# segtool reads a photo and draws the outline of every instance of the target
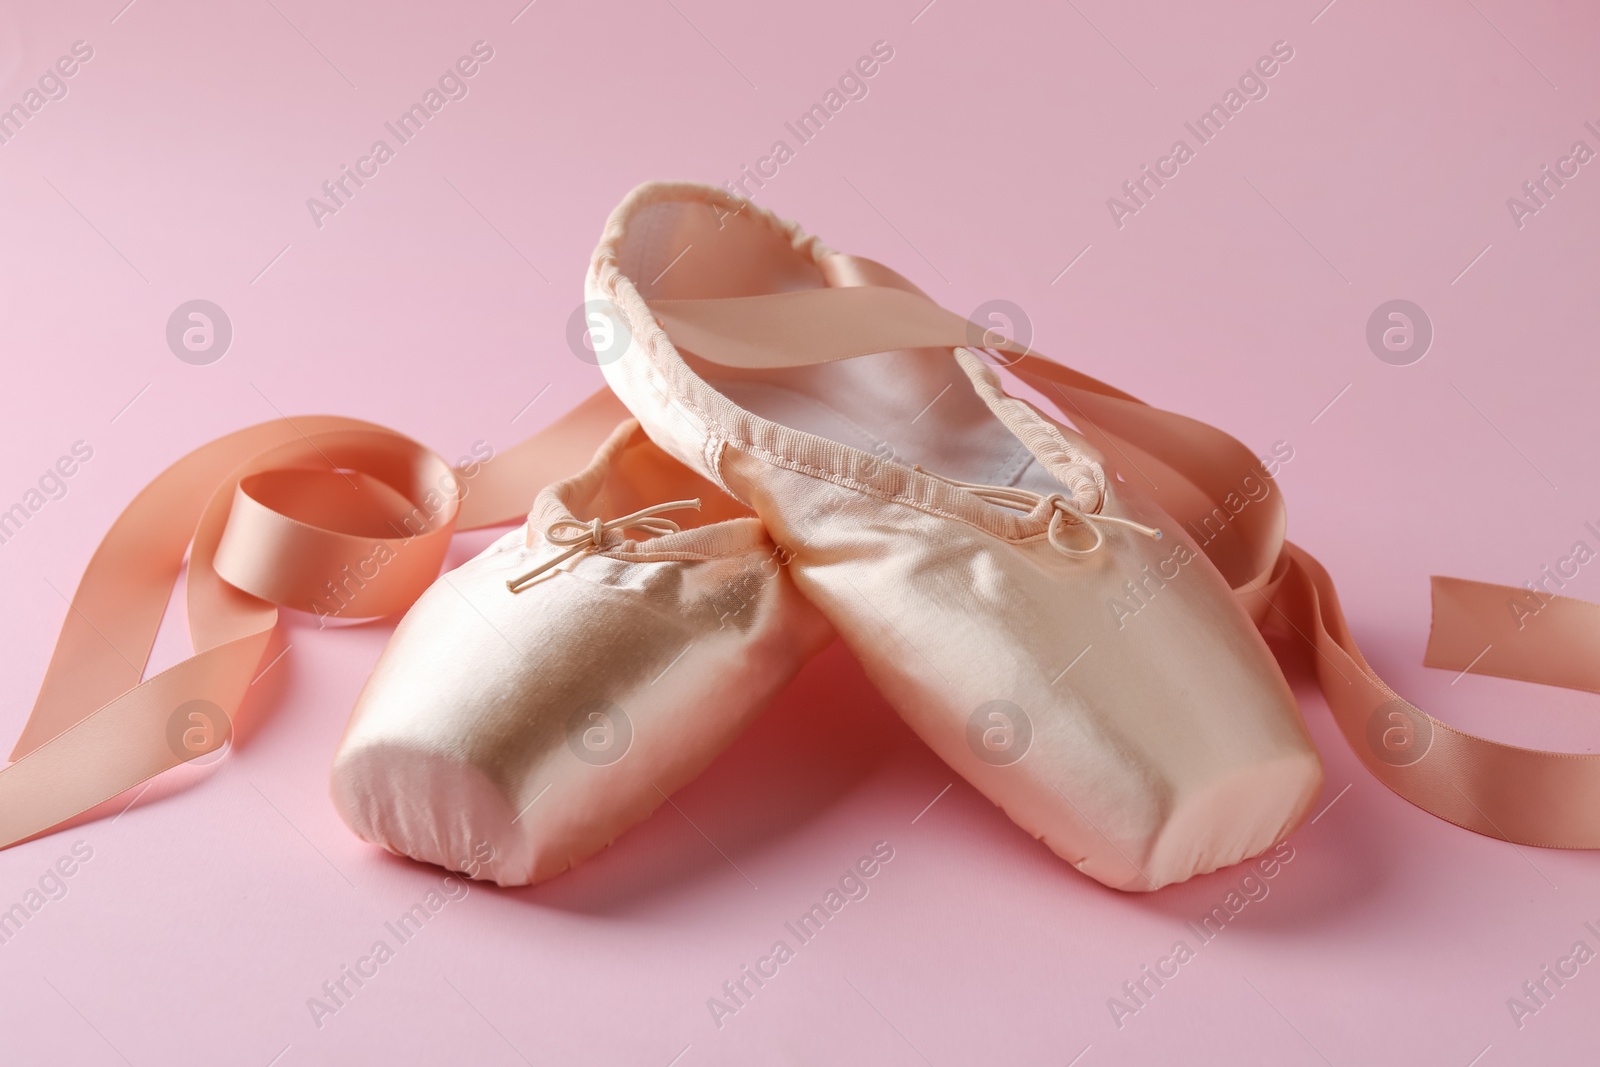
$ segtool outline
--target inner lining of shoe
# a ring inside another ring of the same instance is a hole
[[[773,370],[746,370],[714,364],[684,351],[685,359],[700,376],[732,402],[765,419],[907,465],[917,465],[958,480],[997,485],[1013,485],[1042,493],[1057,491],[1061,485],[990,410],[948,351],[911,350],[881,353],[824,365]],[[749,213],[730,215],[699,200],[668,200],[646,206],[633,216],[619,254],[619,267],[647,300],[737,297],[824,287],[826,282],[814,262]]]

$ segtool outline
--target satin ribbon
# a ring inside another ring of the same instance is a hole
[[[0,778],[0,849],[34,837],[173,767],[221,748],[271,638],[280,605],[345,618],[376,617],[404,609],[436,577],[452,532],[520,519],[536,490],[581,468],[626,412],[609,392],[600,392],[547,429],[468,474],[395,431],[353,419],[322,417],[277,420],[231,434],[182,457],[133,499],[95,551],[77,591],[31,716]],[[757,368],[805,365],[904,348],[984,347],[1016,356],[1009,369],[1048,398],[1115,464],[1145,477],[1158,504],[1192,530],[1221,512],[1227,519],[1203,547],[1258,626],[1283,625],[1314,646],[1319,683],[1341,731],[1368,769],[1398,795],[1439,817],[1493,838],[1546,847],[1600,848],[1600,756],[1522,749],[1458,731],[1399,697],[1371,669],[1351,636],[1329,575],[1307,552],[1286,540],[1283,497],[1274,491],[1236,512],[1226,505],[1252,478],[1272,488],[1272,480],[1246,446],[1214,426],[1155,407],[993,334],[938,306],[887,267],[856,257],[834,256],[823,262],[832,288],[726,300],[658,301],[651,306],[680,348],[717,363]],[[1521,588],[1435,577],[1433,624],[1425,664],[1600,692],[1600,605],[1542,595],[1534,612]],[[187,608],[195,655],[148,679],[140,680],[187,551]]]
[[[437,576],[453,532],[520,519],[538,490],[582,467],[627,412],[609,392],[601,392],[532,438],[467,470],[455,470],[431,450],[391,430],[358,420],[323,416],[276,420],[230,434],[180,458],[135,497],[102,540],[78,586],[35,705],[0,779],[0,849],[34,837],[177,765],[222,748],[277,623],[279,605],[339,618],[373,618],[405,609]],[[187,552],[187,615],[195,655],[148,679],[140,680]]]
[[[1149,493],[1191,531],[1221,527],[1202,547],[1258,627],[1283,626],[1313,646],[1318,682],[1341,732],[1369,771],[1405,800],[1441,818],[1489,837],[1545,847],[1600,848],[1600,755],[1535,750],[1504,744],[1453,728],[1400,697],[1372,670],[1351,635],[1330,576],[1305,550],[1285,539],[1285,502],[1255,455],[1235,438],[1203,422],[1161,409],[992,333],[939,306],[895,271],[859,256],[830,255],[821,264],[830,287],[725,299],[650,301],[650,308],[679,349],[714,363],[753,369],[805,366],[901,349],[986,348],[1015,357],[1006,367],[1052,402],[1114,465],[1149,482]],[[1432,583],[1434,622],[1424,663],[1430,666],[1600,692],[1600,605],[1541,594],[1535,612],[1524,589],[1436,576]],[[1244,496],[1252,478],[1270,491],[1239,510],[1227,504]]]

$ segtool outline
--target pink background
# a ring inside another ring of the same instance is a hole
[[[1589,165],[1519,230],[1505,202],[1600,120],[1595,16],[1555,2],[1153,4],[825,1],[781,12],[722,0],[333,6],[298,0],[6,3],[0,47],[0,107],[11,104],[80,38],[95,55],[0,153],[1,511],[80,439],[94,456],[0,551],[0,736],[19,733],[80,571],[105,528],[137,489],[188,448],[278,413],[348,413],[404,429],[454,460],[480,438],[502,449],[546,423],[601,384],[563,341],[589,252],[610,206],[645,178],[733,179],[880,39],[895,58],[757,197],[843,248],[887,261],[960,311],[1001,296],[1027,308],[1039,347],[1148,399],[1220,423],[1263,453],[1283,440],[1293,536],[1332,569],[1359,637],[1381,674],[1439,716],[1503,740],[1592,751],[1594,698],[1421,669],[1429,572],[1521,583],[1557,562],[1599,517],[1594,296],[1600,164]],[[1238,868],[1144,897],[1105,891],[1045,852],[943,767],[871,692],[847,654],[833,648],[701,779],[603,855],[553,884],[518,892],[479,887],[444,910],[320,1029],[306,1003],[439,881],[440,871],[384,856],[347,833],[326,798],[326,769],[349,707],[388,634],[386,623],[322,632],[291,619],[230,757],[152,788],[129,811],[0,853],[0,909],[12,905],[78,840],[94,855],[0,953],[0,1061],[8,1064],[736,1064],[1537,1063],[1592,1062],[1600,964],[1589,965],[1519,1030],[1505,1001],[1600,923],[1600,873],[1593,855],[1515,848],[1440,823],[1387,792],[1360,768],[1314,693],[1300,691],[1328,770],[1327,809],[1293,838],[1294,858],[1225,932],[1118,1029],[1106,1002],[1238,884]],[[319,230],[304,204],[479,39],[495,50],[469,88]],[[896,850],[864,900],[851,904],[719,1030],[705,1005],[878,840]],[[1119,230],[1105,202],[1281,39],[1295,55],[1227,128]],[[195,297],[218,302],[234,323],[233,347],[208,367],[179,362],[163,339],[172,309]],[[1366,347],[1366,317],[1393,297],[1420,303],[1437,331],[1424,360],[1392,367]],[[1598,566],[1585,568],[1566,592],[1600,599]],[[182,628],[168,627],[161,663],[182,653]]]

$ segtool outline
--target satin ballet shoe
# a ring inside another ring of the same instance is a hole
[[[824,618],[795,590],[779,550],[756,517],[661,451],[631,420],[621,425],[582,472],[539,492],[525,527],[509,532],[478,556],[439,578],[404,616],[362,693],[334,761],[331,793],[338,811],[355,834],[394,852],[509,886],[543,881],[579,863],[645,817],[724,749],[832,634]]]
[[[979,348],[1017,352],[1014,370],[1046,394],[1059,368],[937,307],[905,279],[872,261],[835,254],[793,225],[711,186],[657,183],[638,188],[612,213],[591,264],[586,295],[615,322],[618,348],[602,365],[609,384],[662,448],[752,507],[790,552],[793,580],[831,622],[892,706],[941,757],[1025,829],[1089,876],[1120,890],[1148,890],[1254,856],[1277,843],[1304,819],[1323,782],[1320,764],[1284,679],[1256,627],[1200,545],[1078,432],[1009,394]]]

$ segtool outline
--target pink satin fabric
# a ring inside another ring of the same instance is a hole
[[[738,217],[717,217],[708,187],[654,184],[640,188],[615,211],[595,255],[587,294],[612,305],[636,345],[603,368],[613,388],[662,446],[754,507],[777,541],[791,548],[794,581],[827,616],[879,691],[925,743],[1024,830],[1087,876],[1120,890],[1148,891],[1258,855],[1306,819],[1323,783],[1321,765],[1282,674],[1257,628],[1184,528],[1116,473],[1101,450],[1004,389],[996,370],[937,330],[918,329],[930,303],[907,282],[865,261],[831,254],[795,226],[750,205]],[[867,289],[873,270],[905,292]],[[691,247],[670,272],[661,267]]]
[[[361,837],[399,853],[509,886],[544,881],[586,859],[647,816],[723,751],[833,636],[826,622],[795,587],[781,553],[758,518],[658,449],[631,419],[626,421],[587,468],[540,492],[527,522],[433,584],[401,621],[359,699],[333,763],[331,796],[346,824]],[[511,592],[506,583],[561,553],[543,535],[555,526],[632,513],[667,500],[699,499],[703,507],[669,513],[680,529],[634,540],[622,529]]]
[[[582,466],[626,413],[610,395],[602,392],[530,440],[484,463],[469,482],[432,451],[391,430],[358,420],[320,416],[277,420],[231,434],[182,457],[135,497],[102,540],[77,589],[32,713],[0,777],[0,849],[40,834],[174,766],[221,748],[276,625],[279,605],[348,618],[376,617],[406,608],[437,575],[453,530],[502,523],[520,517],[536,489]],[[144,668],[187,551],[187,610],[195,655],[142,682]]]
[[[1247,476],[1270,481],[1256,457],[1237,440],[1208,424],[1155,407],[1011,342],[999,341],[991,347],[1014,358],[1008,368],[1057,404],[1064,415],[1106,454],[1147,475],[1154,501],[1192,530],[1217,513],[1229,520],[1203,548],[1258,626],[1279,625],[1312,644],[1320,686],[1347,741],[1371,772],[1401,797],[1441,818],[1490,837],[1543,847],[1600,848],[1600,755],[1541,751],[1503,744],[1455,729],[1398,696],[1368,665],[1348,630],[1331,578],[1314,558],[1286,539],[1283,496],[1276,492],[1242,510],[1226,506]],[[886,350],[970,345],[984,330],[901,287],[893,270],[857,257],[835,256],[830,270],[856,285],[718,300],[651,301],[665,330],[705,358],[745,367],[804,366]],[[1433,580],[1434,625],[1425,662],[1431,666],[1600,692],[1600,672],[1592,651],[1600,640],[1600,606],[1505,586],[1438,577]]]
[[[626,412],[609,394],[597,395],[537,437],[493,460],[465,496],[447,464],[415,442],[380,426],[335,416],[279,420],[237,432],[183,457],[141,492],[117,520],[92,558],[77,591],[32,714],[0,778],[0,848],[42,833],[172,767],[220,747],[270,638],[280,605],[356,618],[391,613],[409,604],[436,574],[451,531],[515,519],[532,491],[581,466]],[[1342,732],[1372,773],[1401,796],[1433,814],[1487,836],[1547,847],[1600,848],[1600,755],[1527,750],[1458,731],[1400,698],[1372,671],[1349,633],[1330,577],[1310,555],[1284,539],[1285,515],[1280,493],[1233,515],[1225,504],[1245,475],[1264,476],[1250,450],[1213,426],[1150,406],[1113,387],[1005,342],[995,347],[1018,357],[1011,370],[1052,399],[1098,448],[1152,478],[1151,498],[1180,522],[1196,525],[1222,509],[1232,517],[1203,549],[1258,625],[1283,625],[1313,645],[1319,680]],[[799,365],[877,350],[968,345],[978,327],[892,286],[893,272],[864,260],[838,256],[831,268],[854,277],[855,287],[755,298],[760,304],[659,308],[676,336],[700,329],[700,344],[737,364],[741,345],[768,361]],[[1600,691],[1592,649],[1600,639],[1600,606],[1544,596],[1536,613],[1513,611],[1531,595],[1517,588],[1440,578],[1434,582],[1435,626],[1426,661],[1432,666]],[[187,603],[196,655],[141,681],[157,629],[188,551]],[[173,719],[195,700],[215,707],[223,721],[174,744]],[[808,346],[772,354],[769,340],[786,332]]]

